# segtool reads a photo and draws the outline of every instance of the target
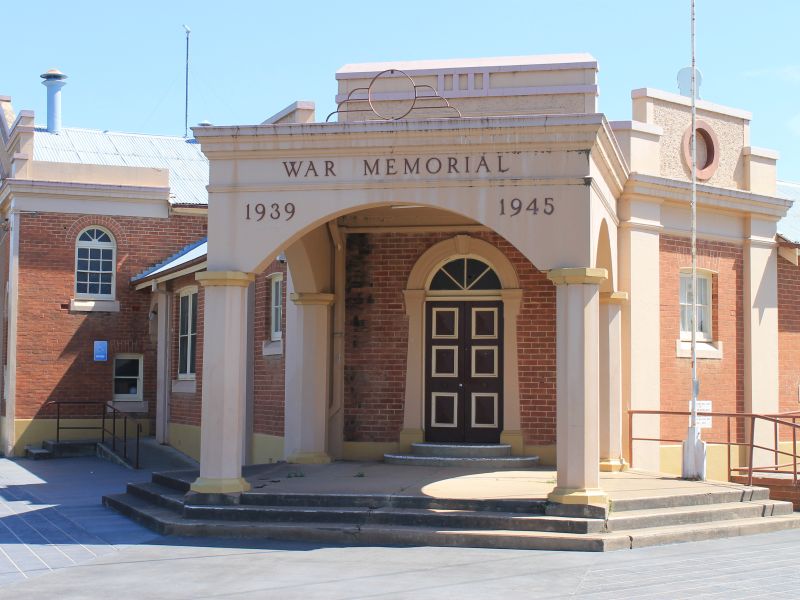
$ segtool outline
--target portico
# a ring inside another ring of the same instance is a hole
[[[556,394],[557,487],[550,499],[563,503],[606,505],[606,497],[599,484],[600,464],[621,466],[621,413],[619,303],[625,296],[616,286],[616,202],[628,171],[603,115],[591,114],[325,123],[293,123],[291,113],[282,123],[248,127],[200,127],[194,132],[210,162],[208,271],[201,282],[206,286],[201,472],[191,489],[204,493],[237,493],[248,487],[240,475],[245,437],[246,376],[237,362],[246,350],[246,332],[240,325],[248,311],[245,285],[283,252],[288,263],[284,458],[293,462],[320,463],[344,456],[348,442],[342,406],[346,345],[343,326],[359,319],[345,311],[344,269],[354,268],[344,258],[341,231],[375,232],[394,223],[393,235],[429,236],[415,242],[419,248],[401,291],[406,319],[401,426],[391,442],[399,449],[430,436],[432,422],[455,428],[466,418],[474,430],[496,427],[500,439],[521,454],[536,416],[521,408],[520,380],[530,389],[538,385],[521,377],[521,364],[537,360],[531,353],[538,335],[518,332],[522,311],[554,311],[544,319],[555,332],[555,343],[540,353],[553,355]],[[472,330],[471,341],[463,343],[445,320],[436,332],[429,309],[435,301],[448,319],[460,306],[473,313],[460,323]],[[529,280],[521,281],[519,265],[539,275],[536,284],[543,293],[538,305]],[[435,390],[430,373],[454,377],[458,387]],[[459,418],[458,385],[473,389]],[[438,290],[432,279],[441,271],[454,282]],[[458,378],[460,360],[471,372],[469,381]],[[434,351],[440,362],[431,368]]]

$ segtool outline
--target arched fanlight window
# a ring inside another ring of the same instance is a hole
[[[115,271],[115,242],[110,233],[103,229],[96,227],[90,227],[82,231],[78,237],[76,248],[75,288],[76,298],[110,299],[114,299]]]
[[[495,272],[489,265],[478,259],[472,258],[457,258],[446,263],[432,278],[429,289],[433,291],[475,291],[498,290],[502,287],[499,278]]]

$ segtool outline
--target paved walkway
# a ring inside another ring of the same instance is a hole
[[[0,460],[0,598],[49,599],[139,599],[259,598],[344,600],[348,599],[489,598],[513,595],[536,599],[583,598],[598,600],[637,598],[800,598],[800,530],[763,535],[599,554],[454,548],[343,547],[295,543],[159,537],[100,505],[100,495],[122,491],[127,480],[146,481],[150,473],[134,472],[93,458],[38,461]],[[290,478],[300,486],[305,477]]]

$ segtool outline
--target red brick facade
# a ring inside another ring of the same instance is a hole
[[[800,268],[781,257],[778,257],[778,308],[779,350],[779,399],[781,412],[792,412],[800,410]]]
[[[16,418],[32,418],[38,414],[43,403],[49,400],[90,401],[106,401],[112,398],[113,355],[120,353],[144,354],[144,382],[143,399],[149,402],[150,415],[154,413],[155,385],[155,328],[148,316],[150,309],[150,295],[133,290],[129,284],[130,278],[206,234],[206,218],[202,216],[173,216],[167,219],[58,214],[54,213],[20,214],[16,408]],[[102,226],[114,235],[117,249],[116,280],[116,298],[120,304],[120,312],[70,312],[70,299],[74,297],[76,239],[82,230],[93,225]],[[106,362],[94,362],[93,340],[108,340],[110,359]]]
[[[403,420],[408,327],[402,294],[412,268],[421,255],[434,244],[456,234],[427,234],[386,233],[382,234],[349,234],[347,240],[347,282],[345,347],[345,441],[393,442],[398,440]],[[552,444],[555,440],[556,391],[555,312],[555,286],[514,247],[495,233],[472,234],[493,244],[503,251],[515,268],[524,293],[518,323],[519,375],[522,427],[526,444]]]
[[[728,243],[698,240],[698,268],[712,270],[715,274],[712,280],[712,337],[723,344],[723,356],[722,360],[698,359],[698,377],[700,381],[699,399],[712,400],[714,412],[742,412],[744,407],[744,366],[742,304],[743,300],[743,255],[741,247]],[[679,301],[680,269],[692,266],[690,240],[663,234],[660,239],[660,289],[661,375],[660,388],[661,410],[672,411],[687,411],[691,395],[691,359],[676,357],[676,342],[680,336],[680,306]],[[688,420],[664,415],[661,425],[661,437],[667,439],[684,439]],[[712,431],[704,431],[703,436],[706,441],[724,441],[726,434],[726,422],[721,418],[715,418]]]

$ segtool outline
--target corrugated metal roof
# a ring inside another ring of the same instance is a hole
[[[800,183],[794,182],[779,182],[777,184],[777,190],[778,196],[790,199],[795,202],[788,212],[787,215],[778,222],[777,229],[779,235],[792,242],[796,243],[800,243]]]
[[[208,162],[196,141],[178,137],[135,134],[75,128],[62,128],[58,134],[51,133],[42,128],[36,128],[34,140],[34,160],[48,162],[59,162],[116,166],[146,167],[168,169],[170,176],[170,202],[174,204],[207,205]]]
[[[131,278],[131,282],[135,283],[144,279],[154,277],[171,270],[176,269],[197,259],[204,257],[207,253],[207,238],[203,238],[188,245],[162,262],[152,266],[141,273]]]

